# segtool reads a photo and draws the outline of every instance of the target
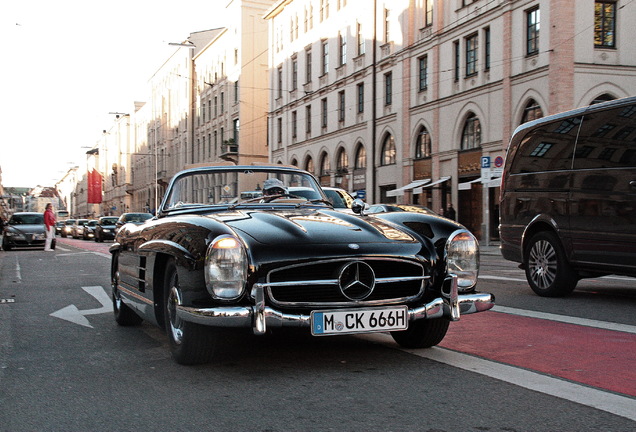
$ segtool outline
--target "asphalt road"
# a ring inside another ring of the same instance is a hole
[[[171,360],[162,331],[147,323],[129,329],[116,326],[109,302],[109,244],[59,238],[57,252],[29,251],[0,252],[0,431],[191,431],[195,430],[306,431],[633,431],[636,424],[636,280],[627,278],[605,278],[583,281],[571,297],[560,299],[544,299],[533,295],[515,264],[503,261],[494,248],[483,248],[480,290],[494,292],[498,301],[495,311],[464,317],[454,324],[439,348],[407,351],[399,348],[387,334],[315,338],[304,334],[281,333],[259,338],[244,333],[228,335],[214,363],[193,367],[179,366]]]

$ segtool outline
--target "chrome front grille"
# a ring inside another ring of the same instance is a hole
[[[267,275],[267,281],[264,285],[269,299],[274,305],[287,308],[325,307],[364,306],[395,304],[414,300],[422,295],[429,277],[423,265],[413,261],[382,258],[363,258],[355,259],[341,259],[312,262],[289,266],[273,270]],[[352,300],[343,293],[340,277],[345,267],[356,262],[364,263],[373,270],[375,277],[375,284],[370,294],[362,300]]]

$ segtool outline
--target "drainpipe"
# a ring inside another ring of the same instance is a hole
[[[374,203],[376,202],[375,196],[376,192],[377,177],[376,170],[376,129],[377,107],[376,105],[377,91],[376,87],[377,83],[376,71],[377,55],[377,0],[374,0],[373,11],[373,40],[372,47],[373,51],[372,56],[372,115],[371,158],[371,188],[370,193],[367,198],[367,202]]]

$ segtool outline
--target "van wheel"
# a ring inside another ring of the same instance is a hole
[[[574,290],[578,281],[578,275],[572,268],[566,258],[565,253],[558,238],[554,233],[545,231],[535,234],[529,241],[524,258],[526,277],[532,290],[539,296],[548,297],[559,297],[568,295]]]

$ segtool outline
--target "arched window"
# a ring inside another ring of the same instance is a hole
[[[337,173],[344,173],[348,172],[349,161],[348,160],[348,156],[344,148],[341,148],[338,154],[337,163]]]
[[[465,121],[464,128],[462,133],[461,150],[464,150],[478,148],[481,144],[481,128],[479,120],[474,113],[471,113]]]
[[[544,116],[542,110],[540,106],[534,99],[530,99],[524,110],[522,119],[522,123],[532,121],[540,118]]]
[[[298,166],[298,163],[296,159],[295,158],[291,160],[290,164],[294,166]]]
[[[320,161],[320,176],[322,176],[329,175],[330,166],[328,157],[327,153],[323,153],[323,154]]]
[[[387,135],[383,143],[382,148],[382,165],[390,165],[396,163],[396,154],[395,141],[392,135]]]
[[[356,154],[355,165],[355,169],[365,169],[367,165],[366,160],[366,148],[361,144],[360,144],[357,149]]]
[[[591,103],[591,105],[608,101],[614,100],[617,98],[609,94],[605,93],[606,94],[603,94],[594,99]]]
[[[304,169],[310,173],[314,174],[314,163],[312,158],[310,157],[309,156],[306,160],[305,167]]]
[[[415,159],[419,159],[431,157],[431,140],[430,135],[425,127],[421,127],[421,128],[418,134],[415,149]]]

